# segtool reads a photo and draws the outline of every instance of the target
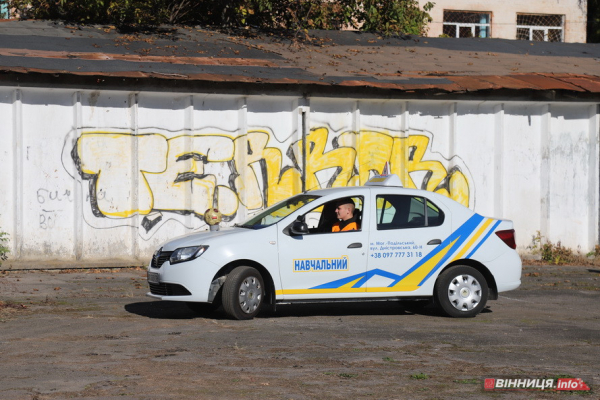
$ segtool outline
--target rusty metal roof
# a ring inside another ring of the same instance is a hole
[[[492,96],[501,92],[505,96],[557,93],[572,99],[600,99],[600,45],[534,42],[497,39],[466,39],[428,38],[405,36],[384,37],[376,34],[347,31],[311,31],[308,39],[294,40],[274,34],[229,35],[200,28],[169,29],[153,34],[123,34],[109,26],[74,26],[44,21],[0,21],[0,84],[14,86],[45,82],[53,86],[74,84],[92,86],[114,85],[120,79],[122,87],[136,82],[140,85],[166,85],[174,90],[192,89],[200,90],[207,85],[214,88],[220,85],[264,92],[280,87],[311,93],[326,91],[331,94],[367,91],[373,95],[426,94],[433,95],[464,94]]]

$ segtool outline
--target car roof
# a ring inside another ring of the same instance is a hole
[[[328,188],[306,191],[305,194],[312,194],[320,196],[326,196],[349,195],[353,192],[364,191],[368,191],[383,192],[387,193],[392,192],[397,192],[398,194],[415,195],[434,197],[441,196],[436,193],[424,190],[387,186],[345,186],[347,187]]]
[[[447,206],[452,207],[457,205],[464,206],[448,197],[437,193],[425,190],[407,188],[403,187],[401,181],[397,175],[393,174],[387,174],[385,175],[376,175],[369,179],[364,186],[351,186],[321,189],[305,191],[304,194],[312,194],[325,197],[350,196],[363,194],[368,191],[373,191],[376,193],[395,193],[401,195],[421,196],[444,204]]]

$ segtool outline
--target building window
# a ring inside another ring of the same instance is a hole
[[[461,37],[475,37],[484,38],[491,37],[491,14],[490,12],[454,11],[444,10],[443,21],[443,33],[448,36],[457,38]]]
[[[524,40],[537,41],[560,42],[564,41],[563,32],[564,20],[564,16],[560,15],[524,14],[517,14],[517,39]]]
[[[5,2],[0,0],[0,19],[9,19],[8,6]]]

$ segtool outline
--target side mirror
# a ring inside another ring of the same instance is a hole
[[[304,216],[298,216],[298,218],[293,223],[290,229],[290,232],[294,235],[304,235],[309,233],[308,227],[304,220]]]

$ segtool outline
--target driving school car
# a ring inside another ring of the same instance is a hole
[[[250,319],[257,315],[263,306],[282,303],[323,301],[427,299],[432,300],[444,314],[453,317],[475,317],[486,305],[487,301],[497,299],[498,293],[515,289],[521,284],[521,261],[516,251],[514,228],[511,221],[485,217],[444,196],[432,192],[403,188],[397,175],[375,176],[363,186],[315,190],[296,195],[267,208],[240,225],[219,230],[189,234],[164,243],[155,253],[148,268],[149,296],[157,299],[184,302],[195,311],[207,312],[222,305],[228,316],[237,319]],[[342,199],[351,199],[355,207],[353,217],[357,222],[358,230],[331,232],[337,221],[335,209]]]

